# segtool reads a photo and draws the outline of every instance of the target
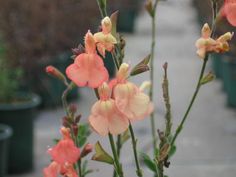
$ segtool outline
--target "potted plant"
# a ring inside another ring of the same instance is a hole
[[[78,0],[37,0],[33,1],[29,0],[24,0],[24,2],[16,0],[10,0],[7,2],[2,2],[0,9],[0,29],[9,49],[15,49],[8,52],[8,58],[14,61],[16,57],[18,62],[24,69],[24,80],[30,83],[25,85],[30,85],[30,89],[37,93],[42,97],[43,106],[56,106],[60,103],[61,91],[65,88],[59,82],[55,81],[51,82],[51,80],[44,72],[44,67],[47,65],[56,65],[59,69],[64,70],[63,67],[73,62],[70,57],[73,54],[69,51],[77,46],[84,39],[79,37],[89,29],[92,31],[96,31],[99,17],[99,12],[96,1],[91,2],[86,0],[76,1]],[[76,90],[72,96],[73,97],[77,97]],[[54,92],[51,91],[53,87]]]
[[[6,62],[4,54],[0,55],[0,83],[1,87],[0,92],[0,122],[9,126],[13,129],[14,133],[11,140],[9,150],[9,159],[8,168],[9,172],[13,173],[24,172],[32,169],[33,163],[33,122],[35,115],[35,109],[40,103],[40,97],[37,95],[29,92],[24,91],[20,87],[20,78],[22,75],[22,69],[18,67],[16,68]]]
[[[12,130],[9,126],[2,124],[0,124],[0,175],[1,177],[5,177],[7,170],[8,151],[8,146],[9,140],[12,135]]]

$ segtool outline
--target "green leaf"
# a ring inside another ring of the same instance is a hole
[[[169,158],[170,158],[175,154],[176,150],[177,149],[175,145],[173,145],[173,147],[172,145],[168,154]]]
[[[144,153],[140,153],[140,156],[143,162],[149,169],[155,173],[156,173],[157,170],[155,162],[146,154]]]
[[[98,161],[110,164],[113,164],[114,162],[113,158],[104,150],[99,141],[95,144],[95,153],[92,158],[92,160]]]
[[[82,147],[87,141],[88,136],[91,134],[89,127],[89,125],[87,124],[80,124],[78,128],[78,134],[77,138],[79,145],[79,147]]]

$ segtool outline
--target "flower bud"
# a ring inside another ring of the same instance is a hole
[[[64,75],[56,68],[53,66],[50,65],[46,67],[46,72],[50,75],[60,80],[65,83],[66,83],[66,79]]]
[[[145,3],[145,8],[151,17],[153,17],[153,5],[152,0],[147,0]]]
[[[91,152],[93,151],[93,145],[89,143],[85,145],[81,153],[81,158],[86,156],[87,155]]]
[[[111,32],[112,28],[112,23],[109,17],[105,17],[102,21],[101,23],[102,25],[102,29],[103,33],[107,34]]]
[[[70,104],[69,107],[69,112],[74,115],[76,113],[77,109],[77,108],[76,104]]]
[[[87,53],[94,53],[96,49],[96,47],[94,37],[90,31],[89,29],[85,36],[85,49]]]

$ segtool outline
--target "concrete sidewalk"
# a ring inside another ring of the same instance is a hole
[[[236,177],[236,111],[225,107],[226,98],[224,94],[221,90],[221,83],[217,80],[207,85],[203,86],[186,123],[184,129],[177,142],[177,150],[176,154],[172,160],[170,168],[166,170],[169,177],[229,177]],[[161,86],[163,73],[162,69],[162,65],[166,60],[169,64],[169,73],[170,91],[174,123],[175,129],[184,113],[192,95],[198,78],[202,62],[196,55],[195,41],[199,38],[200,32],[196,19],[196,14],[194,9],[191,4],[191,0],[169,0],[158,5],[157,27],[157,49],[155,55],[155,80],[154,84],[155,90],[155,115],[158,128],[162,128],[164,120],[164,116],[165,110],[163,102]],[[30,174],[16,175],[10,177],[42,177],[41,169],[48,165],[50,160],[46,153],[48,146],[53,144],[51,140],[59,135],[60,120],[63,115],[63,109],[55,109],[57,110],[42,111],[35,122],[35,172]],[[134,65],[150,52],[151,34],[151,23],[150,18],[145,11],[138,17],[136,33],[131,35],[125,35],[127,44],[126,55],[125,60],[132,65]],[[134,124],[135,133],[139,139],[138,146],[140,150],[149,151],[151,141],[149,119]],[[96,99],[93,92],[88,89],[80,89],[81,97],[79,103],[79,110],[83,116],[83,121],[86,121],[91,106]],[[135,176],[135,172],[130,142],[124,145],[121,158],[124,166],[125,174],[128,177]],[[90,175],[91,177],[100,176],[111,176],[112,169],[105,165],[97,162],[90,162],[91,168],[101,170]],[[109,152],[110,148],[106,137],[102,138],[94,134],[90,138],[90,143],[95,143],[98,139]],[[140,83],[148,78],[149,72],[139,77],[132,78],[133,82]],[[152,174],[144,167],[144,176],[152,176]],[[208,66],[210,70],[210,62]]]

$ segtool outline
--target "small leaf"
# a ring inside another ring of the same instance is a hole
[[[91,133],[89,129],[89,125],[87,124],[81,124],[80,126],[79,124],[78,130],[78,134],[77,138],[79,145],[79,147],[82,147],[87,142],[87,138]]]
[[[146,65],[142,65],[144,64],[137,66],[132,70],[130,75],[133,76],[140,74],[144,72],[149,71],[149,67]]]
[[[95,155],[93,155],[92,160],[98,161],[110,164],[113,164],[114,162],[113,158],[104,150],[99,141],[95,144]]]
[[[110,19],[112,24],[112,28],[111,33],[117,40],[117,23],[118,13],[120,12],[116,11],[115,12],[111,14]]]
[[[140,156],[144,164],[152,171],[156,173],[157,170],[155,162],[146,154],[144,153],[140,153]]]
[[[173,147],[172,145],[168,154],[169,158],[170,158],[175,154],[176,150],[176,146],[174,144]]]
[[[215,79],[215,75],[211,72],[210,72],[202,78],[200,82],[201,85],[207,84],[208,83]]]
[[[121,139],[121,144],[123,145],[130,137],[129,130],[128,129],[122,134]]]
[[[148,64],[150,60],[150,56],[152,55],[149,55],[146,57],[132,69],[130,75],[132,76],[145,72],[149,70],[149,68]]]

